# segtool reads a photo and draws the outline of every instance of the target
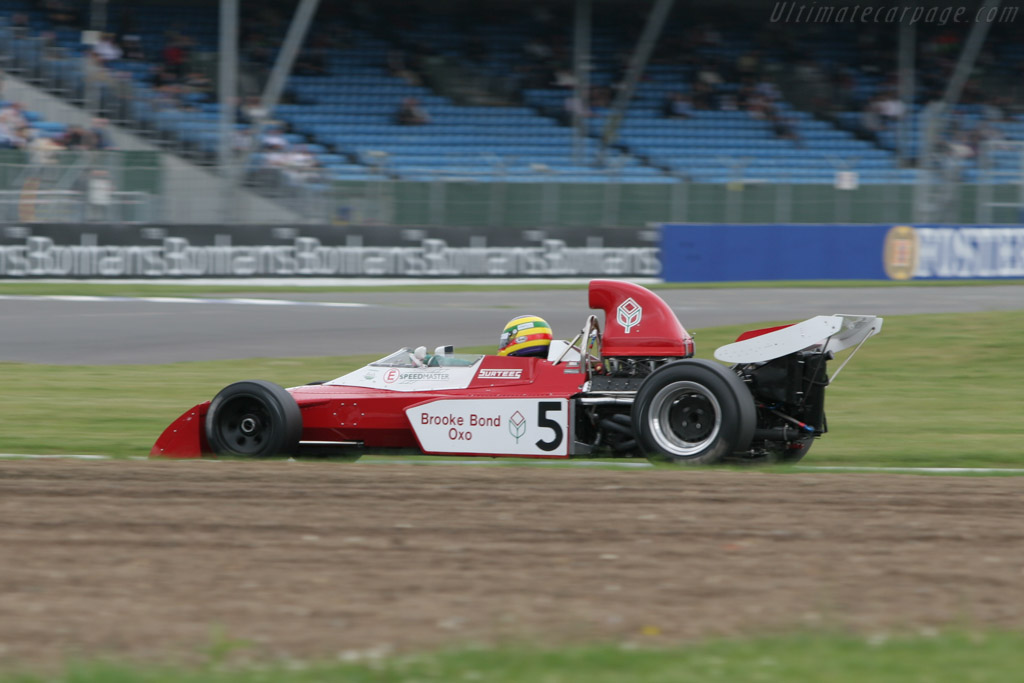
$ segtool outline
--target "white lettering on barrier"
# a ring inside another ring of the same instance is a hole
[[[914,228],[918,241],[918,262],[914,277],[929,278],[963,278],[1024,277],[1024,228],[1011,227],[1001,228],[992,227],[966,228]]]
[[[540,247],[449,247],[443,240],[427,239],[417,247],[381,247],[325,246],[316,238],[298,237],[289,245],[232,246],[227,235],[217,235],[214,245],[195,246],[182,237],[166,237],[161,245],[97,246],[94,235],[83,235],[80,245],[58,245],[49,237],[29,236],[24,244],[0,245],[0,277],[109,277],[288,276],[292,275],[347,276],[472,276],[561,275],[576,276],[639,275],[656,276],[661,270],[658,247],[570,247],[560,240],[545,240]]]

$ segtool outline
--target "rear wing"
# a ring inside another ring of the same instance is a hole
[[[853,355],[868,338],[879,333],[882,327],[883,318],[869,315],[836,314],[829,316],[818,316],[796,324],[748,332],[741,335],[737,341],[720,347],[714,353],[714,357],[721,361],[736,364],[763,363],[800,351],[811,350],[834,354],[851,347],[857,347],[833,374],[833,380]]]

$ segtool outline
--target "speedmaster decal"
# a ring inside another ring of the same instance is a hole
[[[470,366],[461,367],[385,368],[368,366],[326,383],[335,386],[350,386],[383,389],[402,392],[427,391],[468,388],[479,368],[479,361]]]

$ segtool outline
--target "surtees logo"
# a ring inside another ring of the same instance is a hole
[[[617,309],[617,322],[623,327],[626,334],[630,333],[631,329],[639,324],[642,318],[642,307],[631,298],[627,298]]]
[[[525,426],[526,422],[525,417],[517,410],[509,419],[509,431],[518,444],[519,439],[524,435],[526,430]]]
[[[483,369],[478,372],[478,377],[482,379],[521,379],[522,369]]]

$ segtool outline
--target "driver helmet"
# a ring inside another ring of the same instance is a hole
[[[552,340],[552,332],[549,324],[543,319],[537,316],[525,315],[514,318],[507,323],[500,337],[498,355],[523,357],[525,356],[546,357]]]

